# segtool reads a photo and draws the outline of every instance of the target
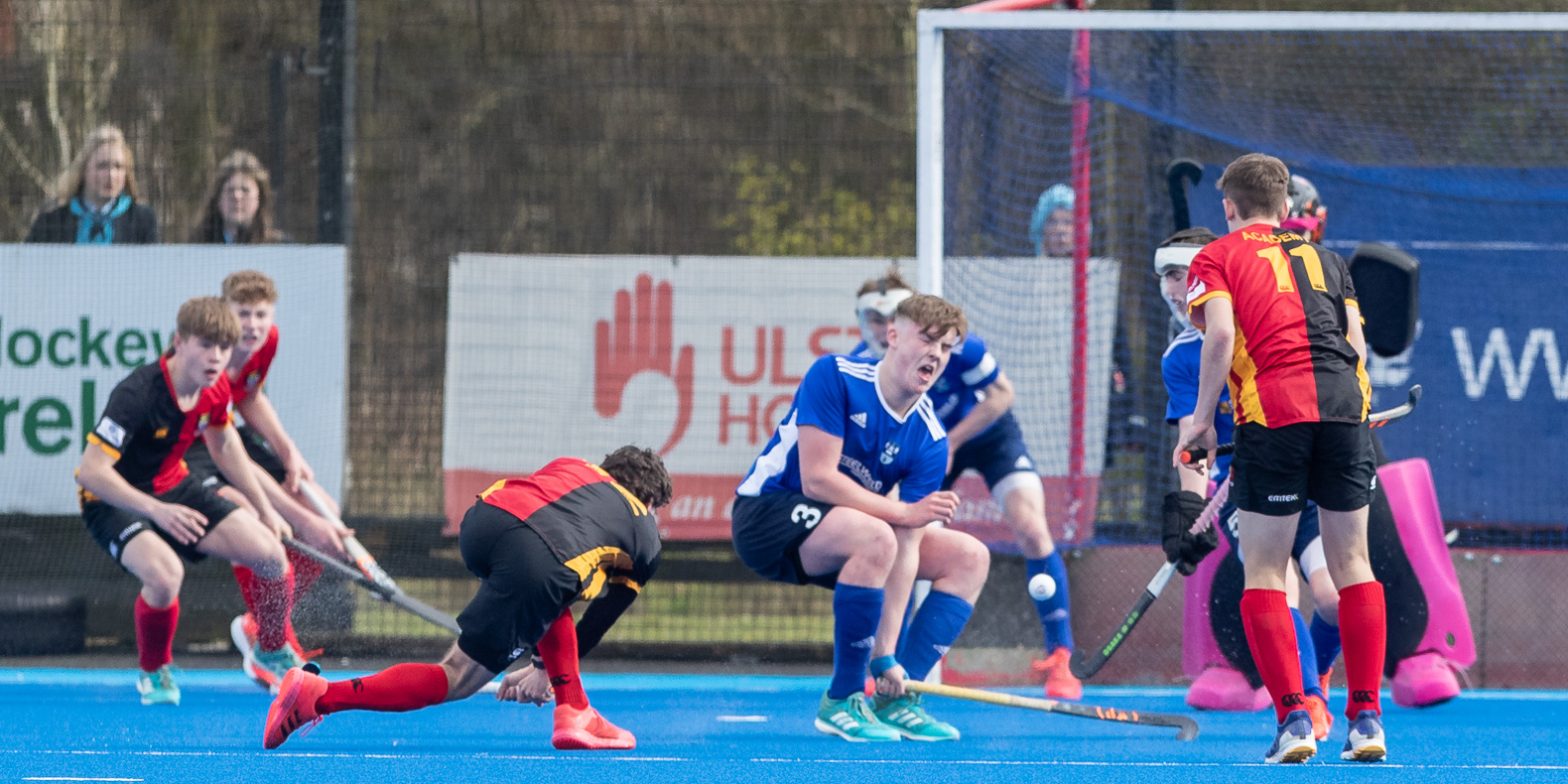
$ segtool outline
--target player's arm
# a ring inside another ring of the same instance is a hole
[[[270,530],[280,535],[289,531],[286,525],[270,502],[257,476],[261,469],[251,460],[234,428],[229,422],[211,424],[202,434],[212,457],[225,478],[250,501],[262,523]]]
[[[1200,497],[1207,497],[1209,479],[1205,472],[1185,471],[1178,471],[1179,490],[1193,493]],[[1180,419],[1178,425],[1180,429],[1179,432],[1184,432],[1192,425],[1193,417],[1189,415]]]
[[[983,432],[1005,414],[1012,406],[1015,396],[1014,388],[1005,374],[999,371],[995,379],[984,391],[984,398],[946,433],[950,451],[955,451],[974,437]]]
[[[87,491],[110,505],[147,517],[181,543],[190,544],[200,540],[208,520],[197,511],[184,506],[163,502],[131,485],[114,468],[117,458],[108,447],[94,440],[85,449],[76,476],[78,484]]]
[[[1346,306],[1348,320],[1347,339],[1363,361],[1367,359],[1367,349],[1362,316],[1358,306],[1352,301],[1347,301]]]
[[[1180,456],[1186,449],[1201,448],[1212,454],[1215,447],[1214,421],[1221,392],[1228,376],[1233,357],[1235,338],[1234,310],[1228,296],[1212,296],[1200,304],[1205,331],[1200,360],[1198,395],[1191,422],[1182,428],[1173,457],[1173,465],[1184,465]],[[1194,467],[1201,471],[1201,460]]]
[[[259,388],[236,407],[248,425],[264,438],[278,456],[286,471],[284,484],[292,492],[297,489],[299,481],[313,479],[313,471],[285,430],[264,388]]]
[[[838,470],[843,444],[842,439],[814,426],[803,425],[799,427],[800,470],[803,494],[822,503],[853,508],[896,526],[918,528],[939,520],[949,522],[956,507],[956,497],[949,493],[931,493],[916,503],[908,503],[874,493]]]

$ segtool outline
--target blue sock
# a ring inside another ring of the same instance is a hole
[[[876,631],[879,623],[884,597],[884,589],[855,586],[840,582],[835,587],[833,600],[834,618],[834,668],[828,691],[829,699],[844,699],[855,693],[863,691]]]
[[[1034,601],[1043,627],[1045,652],[1049,653],[1062,646],[1070,650],[1074,648],[1074,644],[1071,627],[1069,594],[1066,567],[1058,549],[1044,558],[1027,560],[1027,577],[1032,580],[1038,574],[1048,574],[1055,582],[1056,590],[1050,599]]]
[[[958,597],[941,591],[931,590],[913,619],[905,636],[908,645],[901,645],[902,651],[899,660],[910,680],[923,680],[961,634],[973,611],[973,605]]]
[[[1327,672],[1332,668],[1341,651],[1341,640],[1339,626],[1325,621],[1320,615],[1315,615],[1310,626],[1310,633],[1317,655],[1317,665],[1320,672]]]
[[[1306,623],[1299,610],[1293,607],[1290,611],[1295,630],[1303,689],[1304,694],[1325,698],[1319,682],[1318,658],[1313,645],[1313,640],[1307,629]]]

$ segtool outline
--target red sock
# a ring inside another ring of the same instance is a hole
[[[1386,610],[1383,586],[1374,580],[1346,587],[1340,590],[1340,625],[1348,695],[1345,715],[1352,720],[1361,710],[1371,710],[1381,714],[1379,692],[1386,654]]]
[[[266,580],[254,575],[254,603],[250,610],[258,624],[257,647],[265,651],[273,651],[281,648],[288,643],[288,627],[293,604],[294,574],[293,569],[286,569],[284,576],[276,580]]]
[[[444,702],[447,698],[449,686],[445,670],[438,664],[403,663],[366,677],[328,683],[327,689],[317,701],[316,709],[322,715],[344,710],[365,710],[389,712],[399,712],[413,710]]]
[[[321,564],[310,557],[292,549],[287,549],[288,557],[295,574],[294,597],[296,604],[299,600],[315,583],[322,573],[324,568]]]
[[[240,564],[232,564],[232,570],[243,600],[248,612],[255,616],[256,592],[256,586],[257,578],[252,570]]]
[[[1245,635],[1256,666],[1274,702],[1278,722],[1282,723],[1289,712],[1304,709],[1305,705],[1293,619],[1283,591],[1256,589],[1246,589],[1243,594],[1240,605]]]
[[[134,614],[136,639],[140,669],[148,673],[172,662],[172,647],[179,615],[178,597],[168,608],[153,608],[139,594],[134,604]]]
[[[578,643],[571,611],[568,606],[560,615],[537,644],[539,655],[543,659],[554,690],[557,705],[566,705],[580,710],[588,707],[589,703],[580,681]]]

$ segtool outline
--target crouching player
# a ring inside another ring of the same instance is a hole
[[[115,387],[89,439],[77,473],[84,520],[90,534],[142,587],[135,604],[135,626],[140,669],[138,686],[143,704],[180,704],[180,691],[170,666],[184,570],[182,560],[195,563],[211,555],[241,564],[254,571],[257,620],[267,639],[277,641],[255,654],[267,666],[282,671],[298,661],[283,641],[283,624],[292,606],[287,564],[279,535],[286,528],[247,467],[245,451],[230,424],[230,389],[223,371],[240,331],[236,318],[218,298],[206,297],[189,300],[179,309],[171,353],[137,370]],[[236,506],[189,474],[182,457],[198,437],[256,511]]]
[[[462,521],[459,542],[465,565],[482,581],[474,598],[458,617],[461,636],[439,664],[402,663],[367,677],[331,682],[304,669],[289,670],[269,710],[264,731],[264,748],[278,748],[294,731],[342,710],[408,711],[471,696],[528,650],[536,650],[536,660],[504,678],[499,698],[534,702],[552,686],[556,702],[552,743],[558,749],[634,749],[634,734],[609,723],[592,708],[580,683],[579,658],[588,653],[629,606],[656,570],[661,546],[653,510],[669,501],[673,484],[660,458],[650,450],[624,445],[596,465],[577,458],[558,458],[525,479],[502,479],[483,492]],[[579,598],[592,601],[577,627],[571,615],[571,604]]]
[[[917,695],[904,691],[905,678],[923,680],[964,629],[988,573],[989,553],[977,538],[929,523],[950,521],[958,503],[955,494],[940,489],[948,458],[945,433],[925,393],[938,378],[965,331],[966,322],[959,308],[935,296],[913,295],[899,304],[888,330],[888,349],[881,361],[832,355],[821,357],[808,370],[787,414],[737,490],[732,516],[734,545],[742,561],[765,579],[820,586],[834,590],[834,659],[832,679],[818,706],[815,728],[851,741],[957,740],[959,731],[924,712]],[[916,577],[933,581],[930,594],[911,620],[903,649],[896,655],[905,609]],[[875,704],[869,704],[862,690],[868,667],[878,680]],[[888,495],[897,484],[898,501]]]

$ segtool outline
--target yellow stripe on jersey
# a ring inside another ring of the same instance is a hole
[[[92,444],[96,444],[108,454],[117,462],[121,459],[121,452],[110,445],[95,433],[89,433],[87,437],[87,441]]]
[[[496,481],[479,494],[479,499],[485,499],[493,493],[501,489],[506,484],[507,479],[503,478]]]
[[[1227,299],[1232,299],[1230,293],[1225,291],[1210,291],[1201,295],[1190,303],[1188,303],[1187,308],[1189,314],[1209,300],[1218,297],[1223,297]]]
[[[643,516],[648,513],[647,506],[617,482],[614,477],[597,464],[588,463],[589,468],[607,479],[612,486],[625,498],[635,516]]]
[[[587,600],[594,599],[602,590],[611,568],[621,571],[630,571],[632,564],[630,556],[619,548],[611,546],[601,546],[581,554],[565,562],[565,565],[577,574],[580,580],[588,583],[581,592],[581,598]]]
[[[626,576],[618,576],[610,578],[609,583],[622,585],[640,594],[641,587],[639,583]]]
[[[1231,376],[1232,382],[1231,394],[1237,425],[1249,422],[1267,426],[1267,418],[1261,406],[1257,380],[1257,369],[1254,361],[1246,349],[1246,339],[1238,325],[1233,358]]]

